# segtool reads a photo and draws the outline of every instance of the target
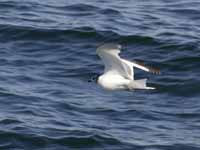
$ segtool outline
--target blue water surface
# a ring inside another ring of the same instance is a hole
[[[184,150],[200,150],[200,45],[200,2],[196,0],[153,0],[149,1],[133,0],[122,1],[90,0],[75,0],[71,1],[59,0],[47,0],[43,1],[35,0],[0,0],[0,150],[90,150]],[[98,46],[109,42],[121,43],[122,47],[121,57],[131,60],[139,60],[151,66],[161,68],[161,75],[155,75],[135,69],[135,75],[137,79],[148,78],[148,84],[158,89],[151,91],[106,91],[95,83],[87,82],[91,77],[103,72],[103,64],[95,52]]]

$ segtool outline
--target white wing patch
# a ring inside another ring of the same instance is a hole
[[[124,67],[129,79],[134,80],[134,72],[132,63],[124,59],[121,59],[124,65]]]

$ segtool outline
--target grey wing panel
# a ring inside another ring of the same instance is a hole
[[[126,62],[117,55],[117,56],[112,55],[110,54],[106,54],[103,58],[102,60],[106,62],[105,68],[105,72],[108,71],[112,71],[112,72],[114,71],[120,74],[126,78],[129,79],[133,80],[133,68],[131,64],[130,66],[130,64]]]
[[[119,55],[121,47],[121,45],[115,44],[109,43],[111,44],[106,44],[102,46],[97,49],[97,53],[100,57],[104,63],[105,67],[104,71],[106,72],[110,72],[109,71],[118,73],[126,78],[131,79],[133,79],[133,67],[127,63],[122,60]]]
[[[129,79],[133,80],[134,78],[134,72],[133,68],[134,70],[132,63],[124,59],[121,59],[123,64],[123,66],[127,75]]]
[[[113,70],[111,71],[115,70],[115,71],[120,73],[120,74],[124,72],[124,70],[123,66],[120,61],[120,59],[118,55],[114,55],[106,52],[102,53],[99,54],[99,55],[103,62],[105,66],[105,72],[109,71]]]

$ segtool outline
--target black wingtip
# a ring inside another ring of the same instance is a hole
[[[151,67],[149,67],[150,72],[154,74],[160,75],[161,73],[160,69]]]

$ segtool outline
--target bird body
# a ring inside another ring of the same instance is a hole
[[[104,88],[110,90],[119,90],[126,89],[124,90],[143,89],[154,89],[156,88],[146,86],[146,81],[147,79],[134,80],[134,69],[132,68],[136,67],[145,71],[150,72],[151,72],[151,69],[133,62],[120,58],[119,54],[121,49],[121,45],[109,43],[110,44],[104,44],[104,45],[97,48],[97,53],[102,60],[105,66],[104,70],[104,74],[100,75],[97,80],[97,83]]]
[[[97,83],[103,87],[104,88],[109,90],[124,89],[128,88],[127,86],[130,82],[130,80],[123,77],[123,76],[116,74],[111,73],[107,73],[105,74],[104,74],[100,76],[99,77]]]

